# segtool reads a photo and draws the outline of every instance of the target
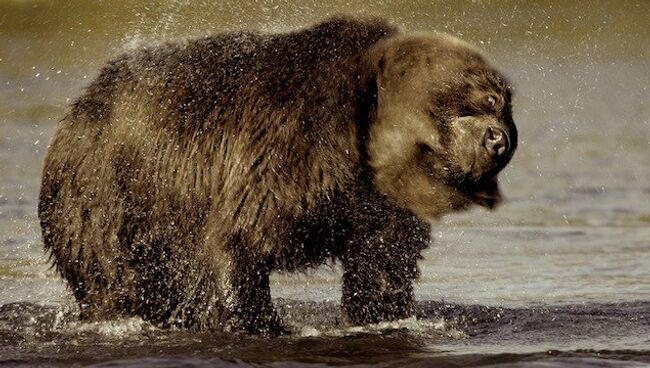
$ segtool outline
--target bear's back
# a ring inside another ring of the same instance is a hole
[[[248,32],[225,33],[177,43],[169,43],[132,50],[108,62],[84,94],[74,102],[68,120],[82,120],[86,122],[110,121],[117,107],[135,108],[142,113],[145,106],[152,110],[146,111],[150,122],[159,122],[164,129],[177,130],[184,135],[191,134],[188,130],[201,133],[215,124],[232,122],[231,114],[240,115],[251,106],[241,99],[261,100],[262,108],[277,109],[289,108],[307,110],[314,108],[335,108],[334,104],[351,100],[355,96],[342,96],[335,92],[347,93],[355,89],[347,84],[355,81],[349,75],[355,72],[363,52],[380,39],[395,31],[381,20],[363,21],[335,18],[316,27],[287,34],[264,34]],[[302,114],[309,126],[317,117],[318,111],[306,111]],[[329,97],[329,106],[321,106]]]

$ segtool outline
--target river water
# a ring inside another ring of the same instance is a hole
[[[362,2],[239,2],[138,1],[66,2],[62,1],[12,0],[0,2],[0,297],[0,366],[153,366],[282,367],[339,365],[392,366],[606,366],[621,367],[650,365],[650,7],[646,1],[588,2],[449,1],[400,3],[384,1]],[[516,88],[514,115],[521,135],[517,154],[501,176],[506,202],[493,213],[478,209],[443,219],[433,228],[435,243],[425,252],[416,293],[422,309],[417,318],[357,328],[344,324],[339,308],[340,268],[333,264],[298,275],[272,275],[272,297],[293,335],[275,339],[159,330],[136,318],[92,324],[78,322],[72,296],[52,270],[42,249],[36,211],[42,161],[54,129],[70,100],[77,96],[107,58],[139,44],[235,29],[255,29],[271,32],[293,29],[338,12],[387,16],[407,30],[436,30],[454,34],[478,46],[512,81]]]

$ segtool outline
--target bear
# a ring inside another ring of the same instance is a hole
[[[412,283],[419,275],[417,262],[430,242],[431,225],[441,216],[476,205],[492,209],[502,200],[496,175],[510,162],[518,140],[511,110],[512,90],[505,77],[488,63],[476,49],[461,40],[443,34],[403,32],[384,19],[338,16],[306,28],[286,33],[231,32],[180,42],[145,46],[123,54],[108,62],[60,121],[46,155],[38,208],[44,246],[78,303],[81,320],[94,321],[136,315],[158,326],[278,336],[289,332],[274,309],[269,284],[270,271],[297,272],[328,262],[340,262],[343,268],[341,307],[349,323],[359,325],[406,318],[416,313]]]

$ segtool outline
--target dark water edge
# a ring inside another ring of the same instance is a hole
[[[580,367],[584,366],[617,367],[650,366],[650,302],[592,303],[557,306],[543,306],[508,308],[476,305],[462,305],[433,301],[422,302],[419,318],[380,325],[357,327],[347,325],[336,303],[277,300],[278,309],[294,335],[278,338],[251,337],[232,334],[200,333],[160,330],[136,318],[102,323],[79,323],[74,308],[21,303],[0,305],[0,366],[66,366],[127,367],[296,367],[300,366],[419,367],[498,366],[515,367]]]

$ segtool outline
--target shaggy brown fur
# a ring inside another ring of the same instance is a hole
[[[177,44],[140,49],[109,62],[61,122],[46,158],[39,210],[45,246],[51,252],[57,269],[68,282],[80,306],[82,319],[96,320],[136,314],[162,326],[174,325],[196,329],[222,329],[271,334],[285,332],[272,306],[268,279],[270,270],[298,271],[336,258],[343,264],[343,306],[353,324],[407,317],[413,313],[413,280],[418,274],[416,261],[429,242],[429,219],[474,203],[493,205],[498,196],[495,174],[506,164],[515,146],[498,162],[468,151],[478,149],[484,128],[489,124],[505,127],[516,143],[516,134],[509,110],[510,94],[503,78],[485,63],[475,51],[456,40],[444,36],[404,35],[380,20],[334,19],[301,31],[284,34],[230,33]],[[455,127],[461,116],[476,120],[471,130]],[[484,106],[485,95],[498,97],[498,106]]]

